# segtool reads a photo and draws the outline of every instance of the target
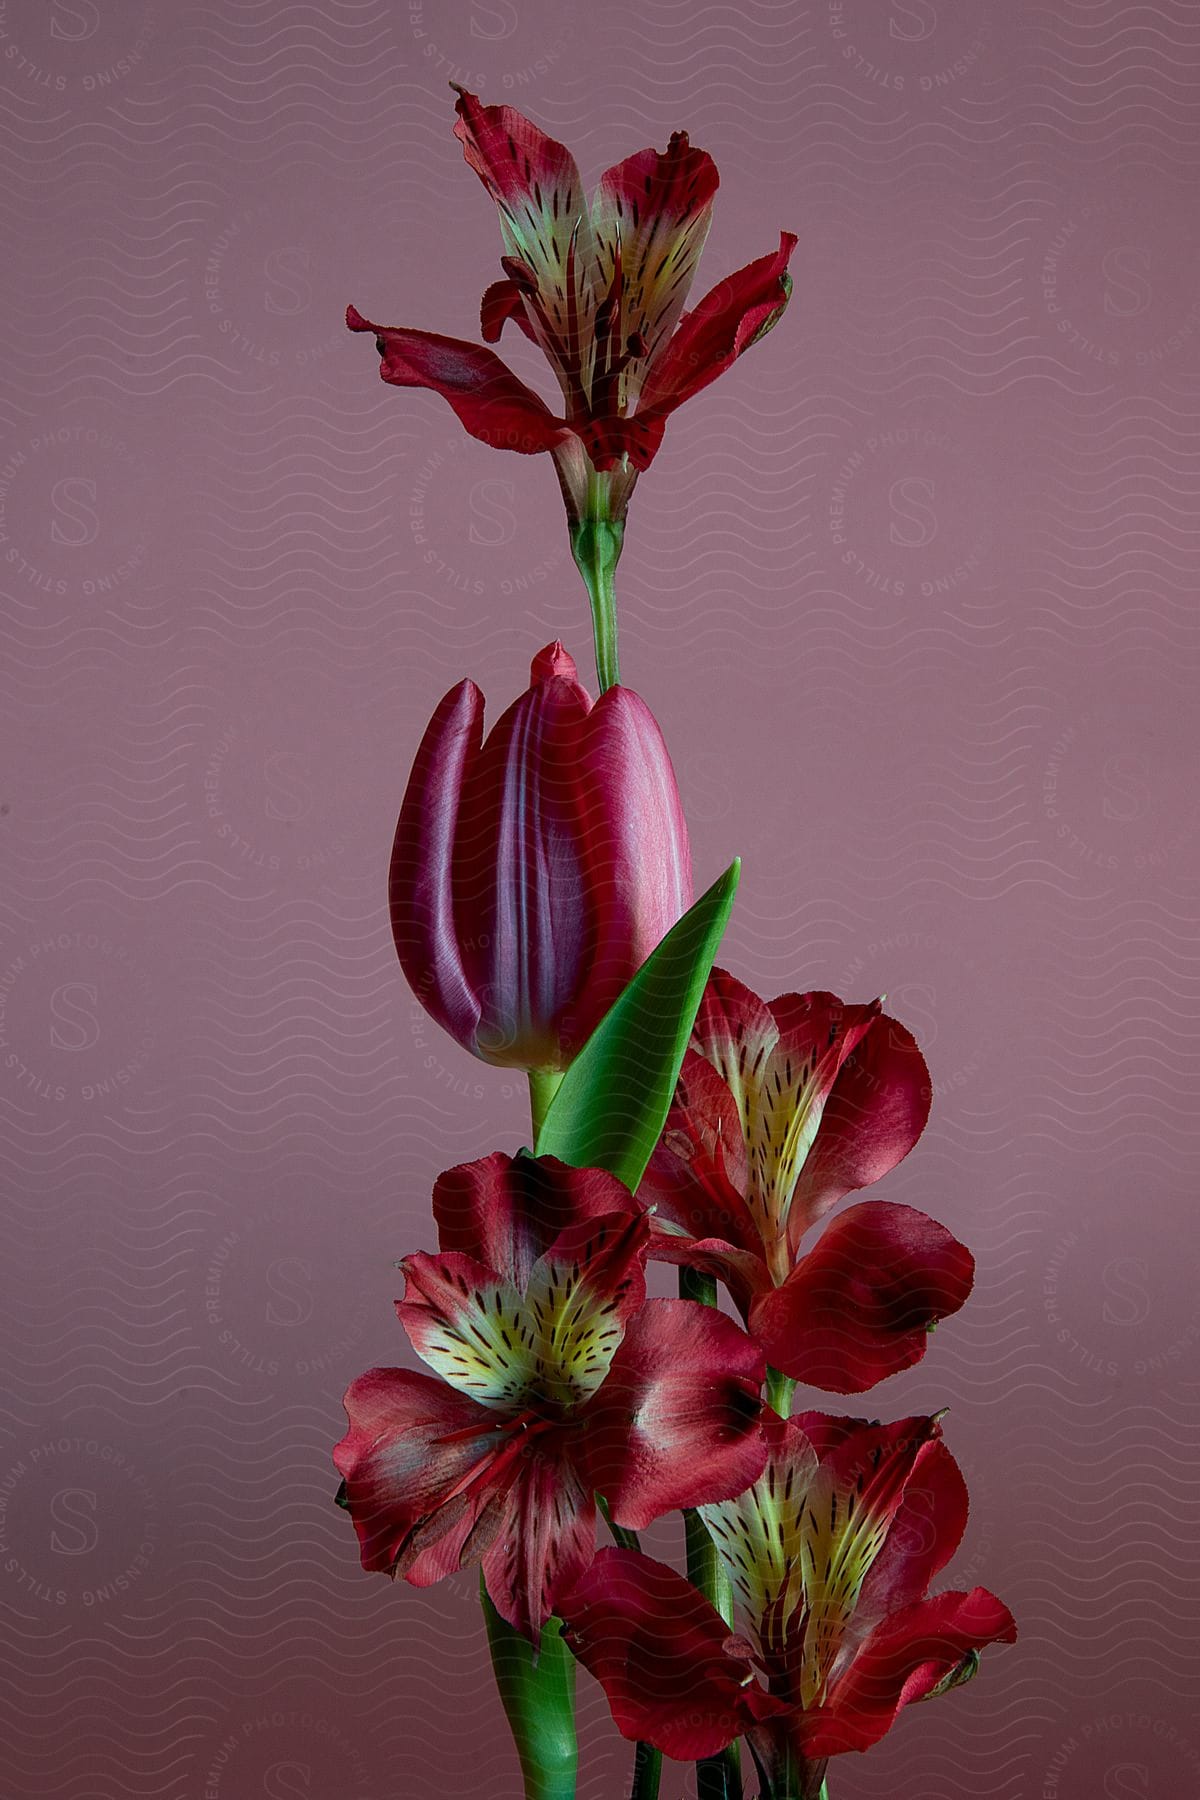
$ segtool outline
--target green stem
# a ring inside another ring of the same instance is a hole
[[[683,1511],[687,1577],[708,1599],[726,1623],[733,1625],[733,1599],[731,1583],[717,1549],[698,1512],[687,1508]],[[738,1746],[735,1742],[716,1755],[699,1760],[696,1765],[697,1800],[742,1800],[741,1760]],[[679,1272],[680,1297],[716,1307],[717,1302],[716,1280],[712,1276],[684,1267]]]
[[[501,1617],[490,1600],[481,1576],[480,1593],[497,1687],[515,1741],[524,1780],[525,1800],[576,1800],[578,1756],[574,1721],[575,1663],[562,1638],[560,1622],[551,1618],[543,1629],[537,1656],[528,1640]]]
[[[640,1740],[636,1746],[630,1800],[658,1800],[662,1767],[662,1752]]]
[[[616,1545],[623,1548],[640,1551],[640,1540],[636,1531],[616,1525],[612,1520],[608,1504],[603,1495],[596,1493],[596,1500],[598,1508],[607,1525]]]
[[[606,476],[593,473],[588,482],[587,506],[584,516],[570,523],[569,530],[573,557],[588,590],[591,604],[597,678],[601,693],[619,682],[615,574],[623,543],[624,521],[609,517],[611,483]]]
[[[563,1079],[563,1072],[552,1070],[533,1070],[528,1072],[533,1143],[533,1147],[536,1153],[537,1143],[547,1111]]]
[[[783,1374],[774,1368],[768,1367],[766,1381],[766,1402],[783,1418],[789,1418],[796,1380]]]

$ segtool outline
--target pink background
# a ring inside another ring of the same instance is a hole
[[[796,299],[777,333],[678,419],[635,499],[620,587],[624,677],[653,704],[675,754],[701,880],[741,852],[746,873],[725,960],[765,993],[825,984],[856,1000],[882,991],[926,1046],[938,1093],[928,1134],[879,1194],[925,1206],[971,1242],[981,1265],[974,1301],[873,1404],[888,1416],[944,1405],[976,1506],[952,1579],[996,1586],[1023,1628],[969,1689],[907,1718],[878,1753],[834,1768],[833,1797],[1172,1800],[1200,1789],[1195,1592],[1197,1381],[1197,727],[1200,397],[1200,12],[1187,0],[638,0],[550,5],[529,0],[0,0],[4,240],[10,245],[0,400],[0,570],[4,592],[0,1072],[7,1219],[0,1466],[2,1800],[388,1800],[520,1793],[482,1653],[470,1576],[423,1594],[361,1574],[329,1458],[349,1377],[402,1355],[393,1259],[431,1241],[427,1194],[439,1168],[523,1138],[523,1092],[444,1041],[407,995],[382,908],[389,838],[413,746],[438,695],[467,672],[506,705],[547,639],[589,649],[551,468],[473,444],[437,399],[383,388],[371,345],[342,331],[342,308],[469,335],[501,247],[490,205],[451,137],[450,75],[522,105],[576,149],[586,176],[685,125],[724,178],[700,289],[797,230]],[[585,1681],[586,1797],[618,1800],[630,1760]]]

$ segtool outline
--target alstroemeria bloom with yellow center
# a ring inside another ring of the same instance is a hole
[[[594,1555],[597,1493],[617,1526],[638,1530],[666,1512],[739,1493],[763,1468],[767,1449],[760,1430],[762,1354],[733,1321],[693,1301],[646,1300],[643,1271],[649,1223],[621,1183],[603,1171],[574,1169],[553,1159],[496,1154],[441,1175],[433,1193],[441,1252],[405,1258],[406,1294],[397,1309],[413,1348],[434,1374],[387,1368],[370,1370],[344,1396],[350,1429],[333,1452],[365,1566],[426,1587],[469,1562],[481,1561],[489,1594],[500,1615],[533,1640]]]
[[[933,1418],[910,1418],[888,1425],[811,1413],[771,1423],[769,1460],[759,1480],[737,1499],[699,1509],[731,1578],[743,1636],[736,1636],[708,1601],[671,1568],[632,1551],[603,1551],[564,1603],[567,1642],[604,1688],[619,1729],[683,1761],[712,1755],[739,1736],[747,1737],[768,1793],[786,1800],[817,1800],[828,1757],[869,1748],[889,1730],[904,1706],[946,1691],[973,1675],[982,1647],[1016,1638],[1009,1610],[984,1588],[927,1596],[927,1587],[958,1547],[967,1519],[966,1486]]]
[[[510,319],[543,351],[563,390],[564,414],[560,418],[491,351],[469,342],[418,330],[375,326],[350,307],[348,325],[378,337],[383,379],[396,385],[432,388],[447,399],[470,434],[500,448],[554,454],[573,519],[588,512],[589,477],[616,470],[607,517],[621,519],[638,472],[647,468],[659,446],[668,414],[707,385],[777,321],[791,291],[786,265],[797,238],[783,232],[779,249],[729,276],[685,315],[689,290],[709,228],[719,176],[710,155],[689,145],[687,132],[674,133],[665,153],[645,148],[604,173],[589,206],[572,153],[512,107],[488,105],[458,86],[456,137],[499,210],[505,278],[486,289],[481,306],[482,336],[494,343]]]
[[[974,1258],[950,1232],[918,1209],[892,1202],[858,1202],[828,1225],[813,1249],[800,1249],[805,1235],[847,1194],[872,1184],[893,1169],[916,1144],[929,1114],[929,1073],[912,1035],[876,1003],[852,1006],[825,992],[784,995],[768,1004],[724,971],[714,970],[706,988],[666,1127],[639,1189],[639,1199],[654,1207],[651,1255],[720,1277],[774,1369],[811,1385],[838,1393],[861,1392],[922,1357],[931,1325],[962,1307],[973,1284]]]
[[[792,288],[787,266],[797,238],[782,232],[779,247],[725,278],[688,312],[684,311],[710,222],[719,173],[709,154],[691,146],[686,132],[674,133],[664,153],[647,147],[605,171],[589,204],[572,153],[512,107],[488,105],[456,84],[456,135],[499,212],[504,278],[486,289],[481,304],[481,336],[491,345],[510,321],[543,351],[562,392],[563,411],[558,414],[487,345],[414,328],[379,326],[349,306],[348,327],[376,336],[383,380],[399,387],[428,388],[444,396],[469,434],[495,448],[552,455],[566,504],[573,554],[592,596],[602,689],[618,679],[612,582],[633,487],[660,447],[667,419],[768,332],[782,315]]]

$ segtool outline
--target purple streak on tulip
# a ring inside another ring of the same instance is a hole
[[[556,642],[533,659],[530,687],[482,738],[483,697],[473,682],[463,681],[442,700],[422,740],[405,795],[393,849],[390,889],[392,926],[403,971],[427,1010],[465,1049],[493,1064],[531,1069],[563,1069],[642,962],[691,902],[691,871],[686,829],[673,771],[661,733],[645,703],[628,689],[612,687],[594,707],[569,654]]]

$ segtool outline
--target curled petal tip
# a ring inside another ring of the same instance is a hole
[[[377,329],[367,321],[352,303],[347,306],[345,318],[348,329],[357,332],[373,331]]]
[[[531,678],[534,683],[558,676],[573,681],[578,681],[578,670],[574,659],[559,640],[555,640],[536,655],[531,662]]]

